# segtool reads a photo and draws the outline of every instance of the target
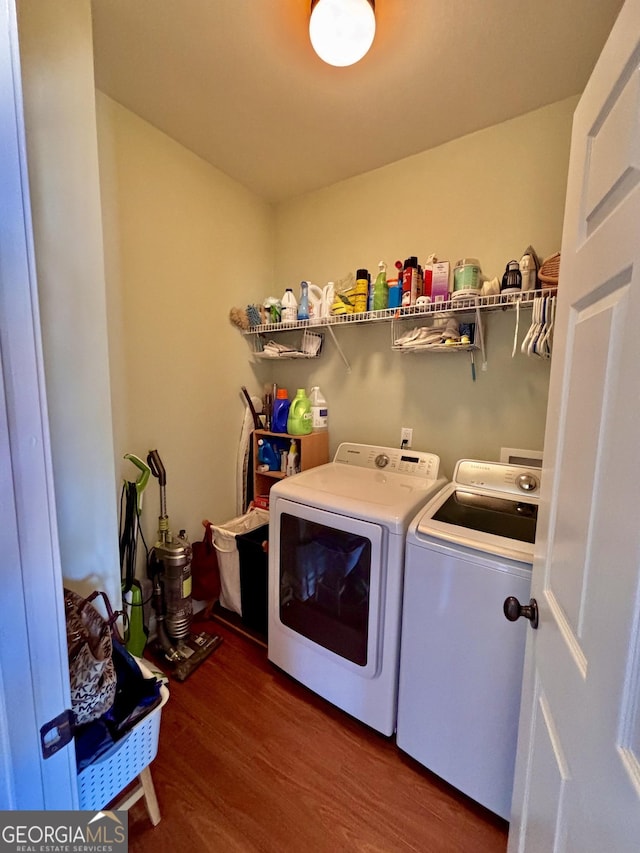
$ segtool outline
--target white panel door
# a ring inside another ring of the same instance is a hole
[[[3,533],[0,571],[0,809],[69,809],[78,806],[73,742],[45,760],[40,748],[40,728],[70,705],[64,608],[53,490],[28,195],[14,0],[0,0],[0,183],[3,201],[0,210],[0,529]]]
[[[574,122],[560,271],[559,300],[545,444],[541,500],[532,589],[541,611],[538,631],[529,629],[509,851],[627,852],[640,850],[640,186],[640,0],[627,0],[578,107]]]

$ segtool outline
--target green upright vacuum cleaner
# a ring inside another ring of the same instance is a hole
[[[221,637],[203,632],[195,634],[190,631],[192,619],[191,578],[191,548],[184,530],[176,538],[171,535],[166,507],[166,473],[157,450],[150,450],[147,457],[147,462],[154,477],[158,480],[160,488],[160,509],[158,539],[150,553],[148,563],[148,573],[153,583],[153,606],[156,618],[156,639],[151,645],[151,651],[161,664],[165,666],[177,681],[184,681],[222,642]]]
[[[133,655],[141,657],[146,645],[148,633],[144,619],[144,599],[142,585],[135,575],[138,536],[140,528],[139,521],[142,508],[142,496],[148,482],[151,470],[143,461],[133,454],[125,454],[124,458],[130,461],[141,471],[135,482],[125,481],[122,491],[119,546],[122,586],[122,600],[125,623],[124,639],[127,650]]]

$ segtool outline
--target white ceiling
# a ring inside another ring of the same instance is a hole
[[[96,81],[99,89],[265,199],[277,202],[370,170],[582,91],[623,0],[376,0],[377,33],[371,52],[357,65],[341,69],[325,65],[312,51],[308,35],[309,0],[92,0]]]

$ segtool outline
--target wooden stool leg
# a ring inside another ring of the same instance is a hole
[[[151,822],[155,826],[160,822],[161,818],[159,807],[151,774],[150,767],[148,766],[140,773],[139,778],[143,788],[146,808]]]

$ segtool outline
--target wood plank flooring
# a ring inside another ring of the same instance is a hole
[[[170,682],[171,696],[162,713],[159,749],[151,768],[162,817],[158,827],[152,827],[141,800],[129,812],[130,853],[159,853],[179,851],[222,853],[262,851],[266,853],[390,853],[412,851],[423,853],[490,853],[506,850],[508,824],[457,792],[398,750],[393,740],[378,734],[319,698],[269,663],[265,649],[214,622],[195,624],[194,629],[222,635],[223,644],[185,683]]]

